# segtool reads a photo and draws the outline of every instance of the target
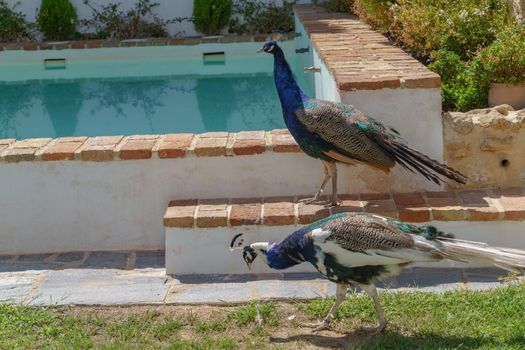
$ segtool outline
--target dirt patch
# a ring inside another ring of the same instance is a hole
[[[310,329],[300,325],[300,321],[313,321],[308,316],[294,305],[289,303],[277,303],[275,311],[277,323],[272,325],[263,323],[260,327],[252,321],[241,326],[232,317],[237,311],[240,306],[212,306],[200,305],[196,306],[180,305],[118,306],[107,307],[99,306],[92,307],[70,306],[59,309],[62,313],[76,317],[95,317],[103,319],[106,325],[111,324],[121,324],[132,318],[155,321],[162,319],[180,320],[183,326],[177,330],[179,338],[189,340],[199,340],[208,334],[235,339],[240,348],[246,348],[261,349],[274,347],[288,349],[349,349],[361,346],[367,342],[369,336],[354,331],[350,328],[357,325],[350,321],[334,325],[334,329],[313,334]],[[104,337],[94,337],[101,344],[105,341]],[[292,322],[286,318],[291,315],[297,315]],[[213,327],[218,328],[218,331],[214,331]],[[205,327],[212,327],[211,331]]]

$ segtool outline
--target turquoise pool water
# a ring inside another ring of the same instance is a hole
[[[209,74],[213,67],[206,67],[206,74],[183,74],[197,69],[184,69],[196,63],[179,61],[176,66],[184,68],[167,75],[158,75],[161,66],[170,62],[145,64],[137,61],[135,70],[132,63],[106,62],[89,62],[70,66],[64,71],[41,72],[42,67],[33,65],[13,66],[8,76],[32,75],[46,74],[43,79],[1,82],[2,77],[0,73],[0,138],[16,138],[117,135],[181,133],[185,132],[198,133],[212,131],[270,130],[284,127],[280,106],[271,73],[272,63],[270,57],[256,58],[255,64],[249,56],[237,58],[231,67],[242,65],[254,66],[256,72],[263,65],[266,72],[247,73],[250,67],[241,69],[219,68],[223,73]],[[111,78],[86,73],[84,78],[77,78],[72,72],[111,72]],[[294,61],[293,66],[299,80],[308,92],[301,66]],[[141,76],[128,76],[134,70]],[[118,67],[125,67],[120,75]]]

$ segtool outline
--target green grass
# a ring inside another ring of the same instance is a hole
[[[420,292],[408,293],[381,293],[382,306],[390,323],[385,333],[372,339],[366,344],[365,349],[401,348],[406,349],[489,349],[525,349],[525,284],[494,290],[481,292],[455,291],[436,294]],[[343,303],[336,315],[336,322],[342,326],[355,327],[361,322],[373,323],[377,321],[373,304],[365,295],[357,295],[352,301]],[[300,305],[300,308],[313,318],[320,318],[328,312],[333,300],[322,300]]]
[[[240,326],[255,322],[257,314],[256,304],[257,303],[253,302],[247,305],[239,307],[228,315],[228,320],[235,320],[236,324]],[[279,324],[279,320],[277,316],[277,307],[275,303],[268,302],[264,302],[259,304],[259,312],[264,324],[275,326]]]
[[[356,328],[366,323],[376,323],[376,318],[372,302],[362,295],[351,296],[342,305],[336,316],[333,327],[336,332],[323,332],[314,335],[296,323],[284,320],[289,314],[297,313],[297,318],[304,321],[324,318],[334,299],[314,301],[294,304],[265,302],[259,305],[260,313],[264,321],[262,327],[256,324],[256,303],[240,306],[215,307],[201,306],[152,306],[125,308],[31,307],[0,304],[0,349],[238,349],[293,349],[324,348],[401,349],[525,349],[525,282],[495,290],[483,292],[456,291],[438,294],[417,292],[413,293],[380,293],[385,311],[390,322],[385,332],[377,337],[355,333]]]

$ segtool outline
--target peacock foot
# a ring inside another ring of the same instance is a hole
[[[330,322],[326,320],[324,320],[319,322],[313,323],[300,323],[300,326],[310,328],[312,328],[312,332],[318,332],[322,330],[325,330],[330,329]]]
[[[301,202],[305,204],[325,204],[327,203],[326,199],[320,199],[319,197],[315,196],[314,197],[302,199],[298,202]]]
[[[368,327],[364,326],[359,328],[359,331],[365,333],[372,335],[378,334],[382,332],[386,326],[387,325],[387,321],[383,321],[385,322],[381,322],[379,325],[372,327]]]
[[[340,204],[338,200],[328,199],[327,198],[311,197],[312,198],[308,198],[299,200],[299,202],[306,204],[313,204],[322,205],[326,207],[330,207],[337,206]]]
[[[325,204],[325,207],[332,207],[339,206],[340,204],[340,203],[337,199],[335,200],[331,200]]]

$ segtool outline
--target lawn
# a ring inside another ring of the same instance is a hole
[[[437,294],[420,292],[380,293],[387,315],[391,322],[384,333],[378,336],[365,335],[355,331],[359,325],[376,321],[372,304],[365,296],[351,295],[338,312],[333,330],[312,334],[296,322],[315,320],[323,316],[329,309],[332,299],[307,302],[262,303],[259,309],[264,321],[261,327],[256,322],[256,309],[254,304],[239,306],[230,305],[218,306],[173,306],[87,307],[33,307],[0,305],[0,349],[88,349],[264,349],[268,348],[285,349],[349,348],[380,349],[525,349],[525,282],[490,291],[476,292],[462,290]],[[297,315],[291,322],[286,319],[293,314]]]

